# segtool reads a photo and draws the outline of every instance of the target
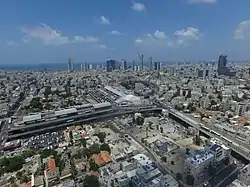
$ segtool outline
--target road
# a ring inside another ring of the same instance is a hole
[[[217,187],[222,186],[219,184],[221,184],[230,176],[232,172],[236,172],[236,170],[238,170],[237,166],[233,164],[228,165],[226,168],[225,168],[210,179],[208,180],[209,184],[213,187]]]
[[[199,124],[202,121],[197,121],[199,120],[195,119],[189,115],[185,115],[182,113],[173,109],[172,105],[168,103],[169,104],[166,104],[160,101],[156,100],[155,103],[159,105],[163,108],[169,110],[171,107],[171,109],[170,113],[175,116],[181,120],[194,127],[197,129],[210,137],[214,137],[222,141],[223,142],[234,151],[238,154],[245,158],[246,160],[250,161],[250,148],[243,143],[239,141],[234,138],[228,136],[224,133],[218,132],[218,130],[213,129],[213,125],[211,125],[209,126],[202,122],[204,126],[205,126],[210,130],[205,130],[205,129],[200,127]],[[212,129],[213,131],[213,132],[211,131]]]

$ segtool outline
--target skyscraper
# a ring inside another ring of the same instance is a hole
[[[230,71],[230,70],[227,66],[227,55],[220,55],[219,58],[218,63],[218,67],[217,69],[218,75],[233,76],[237,75],[236,74],[236,72]]]
[[[69,73],[73,71],[73,65],[71,57],[69,57],[68,62],[68,71]]]
[[[127,61],[123,59],[122,58],[121,65],[121,69],[123,70],[127,70]]]
[[[157,62],[154,62],[154,70],[159,71],[160,71],[161,67],[161,65],[159,61],[155,61]]]
[[[144,54],[140,54],[139,57],[141,61],[141,70],[145,69],[144,68]]]
[[[153,70],[152,57],[149,57],[149,69],[150,71]]]
[[[116,62],[117,61],[113,60],[110,59],[106,61],[106,66],[107,70],[106,68],[107,72],[111,72],[116,69]]]

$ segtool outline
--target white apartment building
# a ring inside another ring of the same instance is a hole
[[[193,156],[190,157],[185,160],[184,171],[187,174],[192,174],[195,179],[199,179],[203,174],[204,173],[204,169],[208,167],[210,163],[214,161],[214,157],[215,158],[213,154],[208,152],[204,152],[204,153]]]

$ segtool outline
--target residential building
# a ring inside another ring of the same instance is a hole
[[[51,158],[47,158],[49,159],[45,159],[45,163],[44,163],[45,165],[44,176],[46,187],[50,186],[50,184],[58,180],[59,176],[59,169],[56,165],[55,159]]]

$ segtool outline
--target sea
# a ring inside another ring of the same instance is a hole
[[[62,63],[47,63],[39,64],[35,63],[33,64],[0,64],[0,70],[9,71],[45,71],[43,70],[52,71],[67,71],[68,67],[68,64]],[[74,63],[74,69],[76,70],[80,70],[81,68],[81,63]],[[100,68],[103,63],[91,63],[93,69],[94,69],[99,65]]]

